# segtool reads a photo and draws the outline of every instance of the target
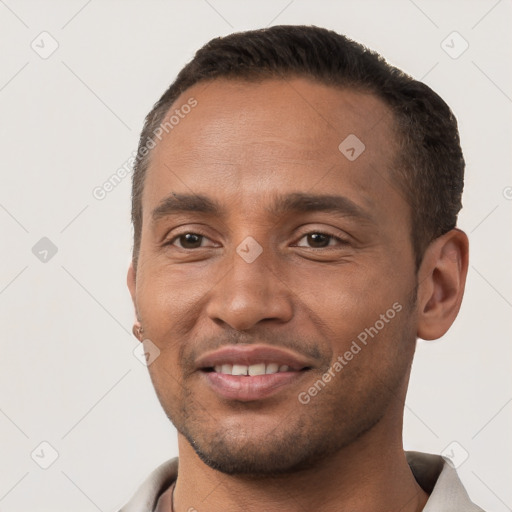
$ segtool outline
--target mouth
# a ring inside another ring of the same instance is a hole
[[[257,345],[238,345],[223,348],[214,352],[206,354],[197,361],[197,367],[207,385],[214,393],[223,398],[240,401],[252,401],[261,400],[275,394],[296,383],[303,378],[305,373],[313,368],[312,362],[306,358],[293,352],[275,347]]]

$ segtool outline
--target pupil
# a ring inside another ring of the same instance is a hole
[[[309,241],[310,244],[317,247],[324,247],[328,245],[330,236],[320,233],[314,233],[308,235]]]

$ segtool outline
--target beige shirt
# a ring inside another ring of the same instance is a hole
[[[417,452],[409,451],[405,454],[410,467],[419,485],[430,495],[423,512],[485,512],[479,507],[472,503],[454,468],[445,460],[441,456]],[[177,477],[178,465],[178,459],[174,458],[162,464],[150,474],[132,498],[119,512],[172,512],[171,489]]]

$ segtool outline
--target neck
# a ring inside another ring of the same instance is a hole
[[[400,417],[399,424],[386,425],[384,419],[350,445],[324,459],[314,468],[284,475],[259,477],[244,475],[227,475],[214,470],[201,461],[185,438],[179,434],[179,473],[174,494],[175,512],[206,509],[212,512],[243,510],[249,512],[264,510],[270,512],[278,511],[301,512],[305,510],[321,510],[325,512],[348,510],[355,512],[380,512],[384,510],[399,510],[403,512],[420,512],[429,498],[415,480],[406,459],[402,446]]]

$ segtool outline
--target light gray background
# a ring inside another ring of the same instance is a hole
[[[510,322],[512,304],[510,219],[512,207],[511,140],[511,35],[512,5],[510,1],[324,1],[286,0],[238,2],[231,0],[155,1],[40,1],[0,0],[0,88],[1,150],[0,224],[1,232],[0,297],[0,511],[116,511],[156,465],[177,453],[175,432],[159,406],[145,368],[132,353],[139,344],[131,334],[133,311],[124,280],[132,246],[129,219],[130,176],[100,201],[91,192],[122,166],[135,150],[144,116],[196,49],[211,38],[238,30],[281,24],[314,24],[337,30],[382,53],[391,62],[432,86],[452,107],[458,118],[467,168],[464,208],[459,222],[471,239],[471,260],[465,300],[457,322],[441,341],[419,342],[405,414],[405,448],[437,453],[447,450],[458,460],[469,454],[458,470],[473,499],[489,511],[511,511],[512,400]],[[44,263],[31,250],[42,237],[49,237],[59,251]],[[47,31],[60,47],[44,60],[30,45],[48,52],[52,43],[42,32]],[[51,462],[52,450],[40,442],[47,441],[60,456],[47,470],[37,465]],[[457,53],[465,43],[451,32],[457,31],[470,46],[455,60],[445,50]]]

